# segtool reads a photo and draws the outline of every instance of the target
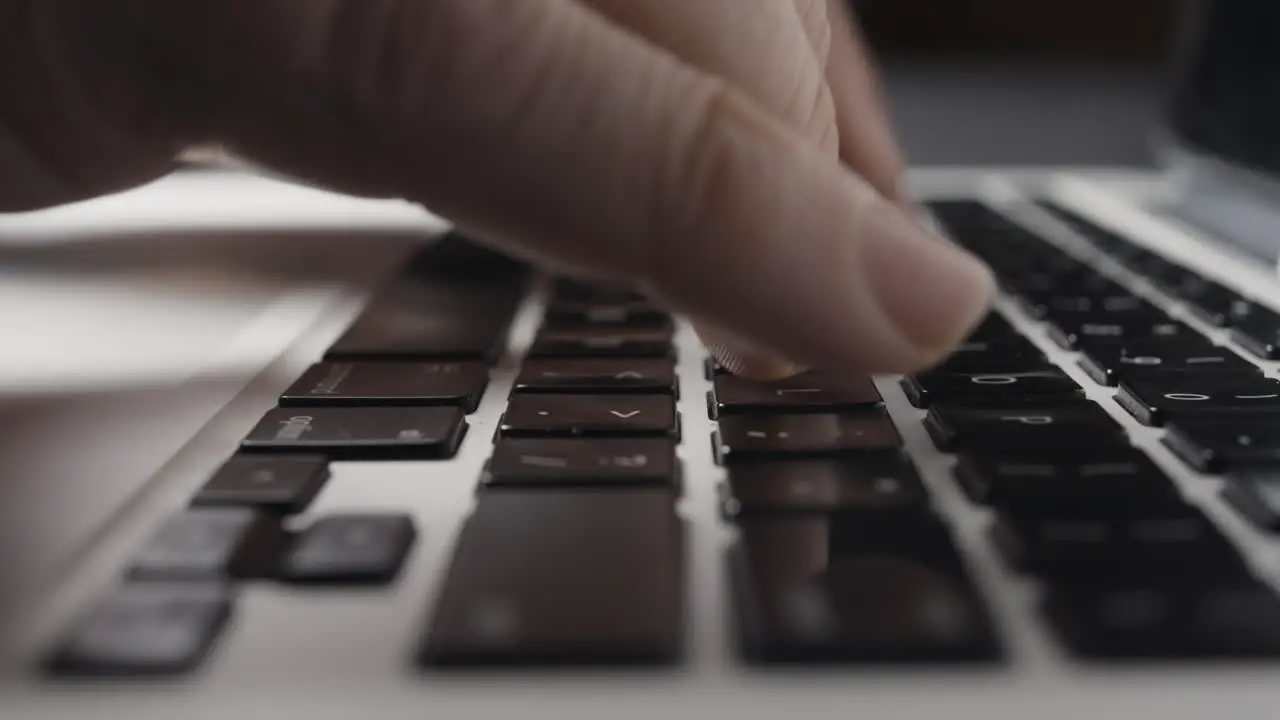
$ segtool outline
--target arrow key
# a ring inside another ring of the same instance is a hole
[[[508,437],[679,437],[679,423],[673,398],[668,395],[646,395],[624,396],[560,394],[519,394],[512,397],[500,426],[500,435]]]
[[[522,393],[574,393],[597,394],[632,393],[661,393],[676,394],[677,382],[673,362],[668,359],[644,359],[584,358],[580,359],[530,359],[525,362],[515,384],[516,391]]]

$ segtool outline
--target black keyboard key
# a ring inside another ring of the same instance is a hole
[[[1122,383],[1116,398],[1117,402],[1141,422],[1150,426],[1161,426],[1176,416],[1208,412],[1235,411],[1243,412],[1258,411],[1280,413],[1280,381],[1260,377],[1250,378],[1247,372],[1240,376],[1222,377],[1215,376],[1138,378]]]
[[[1242,515],[1260,529],[1271,532],[1280,531],[1280,465],[1264,465],[1253,467],[1246,467],[1230,473],[1221,493],[1224,500]]]
[[[49,669],[56,675],[92,677],[144,677],[181,675],[195,670],[209,655],[234,609],[235,595],[230,586],[219,583],[191,583],[169,584],[148,582],[122,585],[97,604],[63,640],[49,661]]]
[[[672,319],[667,312],[646,302],[602,303],[562,301],[550,304],[545,311],[543,326],[550,329],[581,328],[612,329],[650,329],[667,330],[673,327]]]
[[[678,660],[683,650],[685,607],[683,528],[671,492],[661,490],[484,492],[461,532],[421,650],[422,661],[428,665],[668,665]]]
[[[1004,279],[1002,285],[1006,291],[1015,296],[1034,317],[1039,317],[1050,311],[1060,311],[1064,308],[1038,307],[1042,302],[1053,297],[1108,296],[1120,296],[1128,293],[1127,288],[1090,267],[1084,267],[1079,273],[1067,275],[1037,271],[1012,276]]]
[[[961,456],[954,470],[957,481],[972,501],[1012,512],[1073,509],[1085,512],[1096,510],[1111,512],[1125,509],[1146,508],[1179,501],[1180,495],[1171,480],[1143,453],[1135,449],[1114,449],[1101,452],[1086,453],[1080,458],[1056,459],[1010,456]]]
[[[734,519],[800,513],[838,515],[869,513],[922,512],[928,509],[928,494],[912,461],[904,457],[886,457],[861,460],[809,460],[736,464],[730,468],[722,502],[725,516]]]
[[[1154,340],[1176,340],[1187,339],[1200,340],[1204,337],[1189,326],[1162,315],[1136,317],[1110,317],[1106,315],[1089,315],[1055,321],[1049,331],[1049,338],[1063,349],[1074,350],[1092,342],[1124,342]]]
[[[740,538],[729,556],[740,647],[748,661],[761,664],[989,662],[1003,654],[986,607],[944,525],[927,519],[911,522],[892,516],[884,522],[838,522],[822,516],[800,516],[788,519],[764,518],[740,524]]]
[[[1000,512],[991,530],[995,545],[1009,565],[1019,570],[1047,577],[1125,578],[1138,576],[1204,578],[1237,575],[1244,571],[1244,562],[1237,550],[1200,510],[1188,505],[1164,503],[1144,508],[1053,508],[1040,512]]]
[[[281,567],[281,578],[294,583],[341,585],[377,585],[391,583],[399,573],[417,538],[417,530],[412,517],[401,514],[348,514],[327,516],[317,520],[298,536],[284,558]]]
[[[823,414],[767,415],[727,415],[719,420],[714,447],[718,458],[722,463],[761,459],[794,459],[802,457],[828,457],[879,452],[897,452],[901,446],[901,437],[888,414],[882,411],[847,415]]]
[[[1232,469],[1280,461],[1280,414],[1260,413],[1205,412],[1175,417],[1162,442],[1182,460],[1193,468],[1202,472],[1217,473]]]
[[[1097,404],[1085,401],[1070,401],[1057,406],[1010,408],[971,408],[960,406],[934,405],[926,418],[926,428],[938,447],[945,452],[959,451],[976,454],[1000,454],[1013,449],[1022,454],[1042,452],[1046,455],[1071,456],[1081,452],[1128,446],[1128,441],[1121,426]]]
[[[523,292],[519,285],[499,284],[410,284],[404,283],[375,298],[340,339],[328,351],[325,359],[346,361],[361,360],[424,360],[469,359],[491,361],[505,349],[507,332]]]
[[[1020,333],[1002,316],[992,313],[987,316],[968,336],[968,341],[989,341],[1013,339],[1022,340]]]
[[[678,480],[675,446],[671,441],[662,439],[617,439],[595,440],[531,439],[503,439],[498,442],[481,481],[488,487],[514,487],[521,488],[578,486],[589,487],[628,487],[638,485],[674,486]]]
[[[1237,321],[1231,337],[1251,354],[1263,359],[1271,360],[1280,359],[1280,314],[1268,309],[1255,306],[1247,315]]]
[[[1131,294],[1112,298],[1111,306],[1082,308],[1070,307],[1068,303],[1055,307],[1045,307],[1043,318],[1061,327],[1073,327],[1086,323],[1100,323],[1109,322],[1131,324],[1158,321],[1166,319],[1166,313],[1158,307],[1140,299],[1135,300]]]
[[[186,511],[167,521],[132,563],[128,575],[139,580],[178,581],[214,581],[229,578],[260,578],[274,575],[280,551],[285,541],[285,535],[279,519],[250,508],[194,508]]]
[[[571,395],[534,394],[513,396],[501,420],[500,433],[502,437],[565,437],[582,438],[655,436],[679,438],[679,423],[673,398],[667,395]]]
[[[352,407],[458,405],[469,413],[475,411],[488,384],[488,367],[480,363],[327,362],[312,366],[280,399],[280,406],[303,407]]]
[[[998,347],[988,351],[958,352],[948,357],[939,364],[926,371],[938,375],[1004,375],[1031,372],[1045,369],[1049,364],[1041,352],[1028,342],[1007,351]]]
[[[1154,310],[1153,306],[1143,298],[1127,292],[1122,286],[1117,285],[1108,293],[1070,294],[1045,294],[1025,298],[1021,304],[1028,314],[1037,318],[1047,318],[1053,316],[1114,313],[1121,316],[1127,313],[1143,310]]]
[[[678,383],[673,362],[668,359],[627,359],[593,358],[589,359],[531,359],[524,362],[515,383],[515,391],[530,393],[580,393],[597,394],[620,393],[659,393],[678,394]]]
[[[196,506],[244,506],[280,514],[292,514],[302,512],[323,488],[330,476],[328,461],[322,456],[241,456],[232,458],[221,466],[195,496],[192,504]]]
[[[1188,276],[1176,286],[1169,289],[1170,294],[1185,302],[1192,313],[1209,324],[1221,327],[1228,327],[1247,316],[1254,307],[1236,292],[1220,284],[1195,276]]]
[[[1075,398],[1083,398],[1083,389],[1060,369],[1047,365],[1041,369],[1018,373],[955,375],[929,373],[905,378],[901,384],[909,400],[915,407],[926,408],[937,402],[958,405],[1009,407],[1025,404],[1047,404],[1059,399],[1065,402]]]
[[[268,412],[242,443],[243,452],[321,454],[332,460],[374,460],[447,459],[455,455],[467,429],[464,411],[458,407],[388,408],[277,408]]]
[[[529,350],[528,356],[534,358],[612,357],[617,358],[668,358],[673,355],[672,332],[668,330],[580,330],[544,330],[539,333]]]
[[[1169,292],[1194,276],[1189,270],[1178,264],[1153,254],[1130,266],[1133,271],[1147,279],[1153,287]]]
[[[847,412],[879,407],[882,403],[882,398],[870,377],[846,378],[838,379],[822,373],[808,372],[780,381],[758,381],[730,375],[722,375],[715,378],[708,399],[713,419],[723,414],[754,413]]]
[[[1212,345],[1205,341],[1184,339],[1175,341],[1140,341],[1128,343],[1096,343],[1085,346],[1081,368],[1095,381],[1105,385],[1114,385],[1123,380],[1184,375],[1226,375],[1239,378],[1261,374],[1257,368],[1229,349]]]
[[[592,282],[569,278],[559,278],[552,284],[552,302],[569,302],[622,303],[645,302],[644,296],[630,287]]]
[[[515,284],[524,281],[531,273],[531,267],[526,263],[491,249],[473,237],[454,228],[412,255],[401,270],[401,278],[418,282],[455,283],[489,283],[504,281]]]
[[[1049,584],[1043,604],[1046,616],[1062,643],[1076,656],[1101,660],[1148,660],[1280,657],[1280,602],[1271,588],[1247,577],[1226,582],[1206,584],[1196,581],[1158,584],[1121,580],[1105,584],[1064,582]]]

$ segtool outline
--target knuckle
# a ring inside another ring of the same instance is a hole
[[[741,111],[737,96],[727,84],[715,77],[704,77],[692,84],[684,105],[689,109],[687,118],[671,136],[650,183],[650,229],[645,238],[643,279],[659,294],[675,291],[684,285],[685,279],[713,261],[717,239],[723,236],[725,229],[715,227],[724,221],[723,210],[730,205],[726,198],[732,194],[739,163],[731,135],[726,129]]]
[[[476,85],[497,83],[513,87],[535,62],[530,49],[548,20],[550,3],[508,2],[501,0],[434,0],[428,3],[411,0],[337,0],[337,10],[330,16],[325,61],[326,71],[341,79],[341,93],[358,113],[375,115],[378,125],[399,124],[404,132],[422,135],[422,123],[446,121],[450,115],[439,111],[439,98],[472,97],[493,100],[503,98],[500,93],[474,93]],[[498,113],[503,109],[480,107],[468,106],[471,121],[479,113]]]

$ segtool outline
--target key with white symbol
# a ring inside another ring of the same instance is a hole
[[[670,395],[517,394],[513,397],[503,418],[500,429],[501,436],[515,438],[558,437],[604,438],[611,437],[678,437],[679,427],[674,400]]]
[[[677,487],[677,481],[675,445],[668,439],[654,438],[596,439],[585,441],[579,439],[506,438],[499,440],[483,475],[483,484],[492,487],[560,487],[589,486],[593,487],[638,486]]]

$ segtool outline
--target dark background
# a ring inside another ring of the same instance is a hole
[[[1165,103],[1167,64],[1180,3],[1175,0],[853,0],[852,4],[880,64],[891,109],[903,144],[913,164],[1033,164],[1146,165],[1153,162],[1151,134]]]

